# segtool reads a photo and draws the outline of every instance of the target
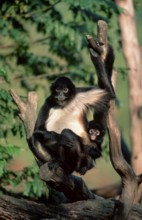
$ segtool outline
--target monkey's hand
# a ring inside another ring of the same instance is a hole
[[[84,175],[86,172],[94,167],[94,165],[93,161],[90,161],[92,162],[87,165],[79,169],[78,172],[82,175]]]
[[[100,149],[94,147],[90,147],[89,151],[88,149],[88,154],[90,155],[93,160],[94,160],[102,156],[101,151]]]
[[[59,145],[63,147],[70,148],[74,147],[75,145],[75,143],[68,138],[64,136],[64,137],[61,138],[60,143]]]
[[[101,56],[102,52],[103,52],[102,47],[103,44],[98,41],[97,39],[95,40],[91,39],[93,40],[90,40],[89,45],[88,45],[91,57],[92,58],[98,58],[96,57]]]
[[[78,140],[75,134],[69,129],[64,129],[61,134],[60,142],[61,146],[70,148],[75,147]]]

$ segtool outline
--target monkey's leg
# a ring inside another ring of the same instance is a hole
[[[82,155],[80,159],[80,163],[78,169],[76,171],[80,173],[82,175],[84,175],[86,172],[94,167],[94,163],[92,158],[88,155],[84,155],[86,154]]]

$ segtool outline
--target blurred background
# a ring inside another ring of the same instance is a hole
[[[10,1],[6,0],[0,3],[0,192],[3,193],[7,192],[20,193],[25,196],[36,198],[40,197],[43,192],[48,195],[48,191],[45,189],[44,184],[38,177],[38,168],[33,156],[27,145],[24,127],[18,116],[18,110],[10,95],[9,90],[14,89],[25,102],[29,91],[36,91],[38,94],[38,110],[43,103],[45,98],[49,95],[49,87],[52,81],[59,76],[69,76],[77,86],[85,86],[97,84],[95,70],[90,58],[87,47],[86,34],[96,37],[97,31],[97,21],[101,19],[107,22],[108,26],[108,41],[113,46],[115,54],[115,59],[114,68],[117,72],[117,81],[116,92],[117,96],[116,109],[116,113],[117,121],[123,136],[130,149],[131,149],[130,132],[130,118],[128,88],[128,70],[123,53],[121,33],[119,25],[119,16],[125,11],[113,1],[109,0],[79,0],[75,1],[71,0],[37,0],[33,1],[25,0],[14,0]],[[118,181],[119,177],[114,170],[111,165],[108,153],[108,141],[106,136],[103,146],[103,157],[96,161],[95,168],[90,171],[83,177],[85,181],[90,188],[96,188],[114,183]],[[139,45],[142,45],[142,2],[139,0],[134,0],[133,5],[135,13],[135,20]]]

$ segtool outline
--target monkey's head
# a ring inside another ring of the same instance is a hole
[[[51,91],[51,95],[54,100],[58,105],[63,107],[69,103],[75,95],[76,91],[75,86],[69,78],[65,77],[61,77],[59,78],[51,85],[50,89]]]
[[[100,131],[94,128],[90,129],[89,130],[89,136],[91,141],[95,141],[98,136],[100,135]]]
[[[94,121],[90,121],[92,122],[89,122],[89,125],[88,132],[90,140],[93,141],[100,143],[104,142],[103,141],[103,138],[105,134],[105,130],[104,129],[102,125],[101,127],[101,125],[94,122]]]

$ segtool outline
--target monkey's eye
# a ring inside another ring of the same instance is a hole
[[[68,93],[69,89],[68,88],[64,88],[63,91],[64,93]]]
[[[58,88],[56,88],[56,92],[60,92],[60,89]]]
[[[89,132],[91,134],[95,133],[94,132],[93,129],[90,129]]]
[[[96,135],[99,136],[100,135],[100,131],[98,130],[96,130]]]

